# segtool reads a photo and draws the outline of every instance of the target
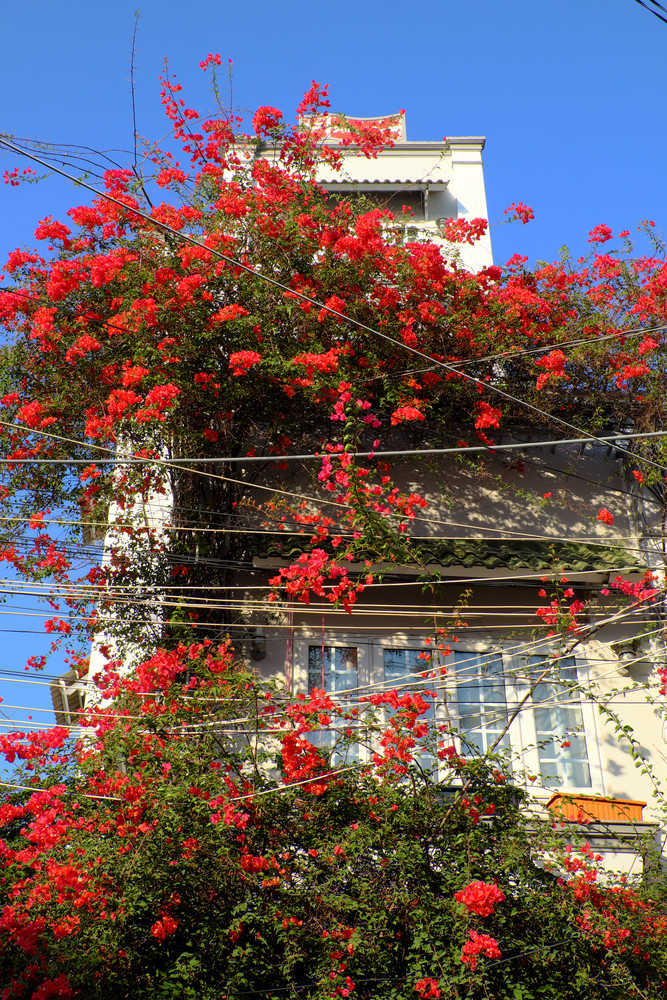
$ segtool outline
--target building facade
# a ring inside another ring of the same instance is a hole
[[[267,604],[269,581],[304,550],[301,535],[257,530],[256,520],[242,515],[235,530],[248,530],[248,558],[228,574],[215,635],[229,635],[262,676],[283,681],[292,693],[320,687],[354,703],[372,691],[414,690],[434,683],[423,676],[425,663],[437,666],[437,695],[427,717],[431,727],[452,727],[461,754],[505,753],[512,780],[529,791],[537,805],[583,830],[611,867],[636,873],[651,849],[660,854],[665,818],[658,786],[667,775],[663,719],[658,701],[655,669],[661,655],[657,614],[642,590],[646,570],[660,570],[659,525],[613,441],[535,442],[518,432],[500,439],[493,450],[485,447],[433,451],[427,427],[418,443],[398,429],[393,443],[405,456],[395,461],[394,474],[402,489],[418,492],[429,504],[409,529],[420,560],[414,564],[375,566],[380,577],[360,594],[352,613],[315,598],[307,606],[284,599]],[[428,239],[462,267],[475,272],[493,263],[488,229],[474,244],[453,244],[446,239],[450,223],[487,217],[482,164],[483,137],[459,137],[440,142],[407,141],[403,115],[368,121],[350,120],[325,126],[327,142],[341,145],[342,171],[321,167],[318,179],[332,197],[359,197],[394,214],[386,224],[398,243]],[[306,491],[316,459],[315,455],[276,472],[272,463],[263,466],[264,483],[292,494]],[[394,142],[374,159],[363,156],[351,130],[360,125],[388,129]],[[69,724],[75,717],[81,685],[67,675],[53,692],[57,718]],[[169,523],[172,489],[133,514],[152,526]],[[90,676],[99,671],[109,651],[103,634],[92,652]],[[435,779],[447,782],[447,767],[426,753],[422,761]],[[336,720],[317,735],[318,745],[336,750]],[[171,614],[167,601],[155,617],[155,629]],[[597,518],[598,511],[613,508],[613,525]],[[250,465],[238,462],[238,477],[250,474]],[[112,523],[106,551],[115,546]]]

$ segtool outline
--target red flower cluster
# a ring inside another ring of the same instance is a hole
[[[461,219],[447,219],[444,224],[444,229],[443,234],[445,239],[450,242],[455,243],[473,245],[483,237],[488,228],[488,220],[481,218],[475,218],[471,220]]]
[[[5,184],[9,184],[11,186],[19,186],[21,179],[25,179],[31,175],[36,175],[36,171],[31,168],[25,168],[19,172],[19,168],[15,167],[11,172],[6,170],[3,173],[3,179]]]
[[[490,427],[499,427],[499,421],[502,415],[501,411],[493,407],[489,404],[483,401],[475,403],[479,413],[475,421],[475,427],[478,429]]]
[[[561,378],[568,378],[564,371],[564,366],[567,360],[566,355],[560,350],[555,350],[536,361],[536,365],[542,367],[546,370],[538,376],[536,387],[539,391],[551,377],[558,379]]]
[[[462,963],[469,964],[471,971],[475,971],[479,955],[483,955],[489,958],[500,958],[502,954],[498,946],[498,942],[491,936],[484,934],[480,934],[473,930],[470,930],[470,940],[464,944],[460,957]]]
[[[395,410],[391,415],[391,427],[406,421],[424,421],[425,417],[423,413],[414,406],[403,406]]]
[[[441,998],[442,992],[438,984],[438,980],[431,977],[427,977],[416,981],[414,988],[422,1000],[430,1000],[430,998]]]
[[[534,213],[532,209],[520,202],[509,206],[505,211],[505,214],[509,216],[508,222],[516,220],[521,221],[524,225],[534,219]]]
[[[464,904],[469,911],[483,917],[491,915],[494,911],[494,905],[505,900],[505,895],[496,884],[488,884],[481,881],[475,881],[455,894],[455,899]]]
[[[178,926],[178,921],[171,916],[165,915],[159,920],[155,922],[151,928],[150,933],[162,943],[167,937],[175,932]]]
[[[268,106],[262,106],[255,113],[252,119],[253,129],[257,135],[265,134],[276,128],[282,120],[282,114],[278,109]]]
[[[261,362],[261,355],[254,351],[248,350],[241,350],[243,351],[232,352],[229,357],[229,364],[232,371],[232,375],[237,376],[246,374],[250,367]]]
[[[613,235],[611,228],[604,224],[600,224],[591,230],[588,237],[588,242],[593,243],[602,243],[611,239]]]

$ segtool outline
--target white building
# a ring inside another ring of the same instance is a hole
[[[484,455],[480,468],[471,468],[443,456],[436,470],[421,471],[418,459],[405,460],[402,485],[418,490],[429,500],[429,507],[410,529],[429,571],[441,577],[424,597],[424,565],[386,566],[382,582],[365,590],[351,615],[318,600],[265,614],[247,590],[249,621],[262,627],[267,651],[261,672],[287,678],[293,692],[319,686],[342,693],[418,686],[424,654],[435,648],[434,625],[458,636],[434,662],[447,668],[431,717],[441,724],[454,724],[462,753],[488,752],[500,737],[498,748],[513,756],[513,778],[544,806],[557,794],[575,797],[573,803],[551,802],[552,809],[594,821],[585,834],[595,849],[604,855],[610,867],[637,872],[637,843],[644,838],[658,847],[665,820],[662,799],[655,786],[667,776],[663,717],[658,705],[655,667],[661,654],[659,627],[648,605],[629,601],[614,584],[617,577],[639,584],[648,565],[644,544],[648,527],[637,522],[637,504],[614,449],[583,443],[553,447],[526,447]],[[252,586],[298,555],[300,538],[282,536],[257,542],[256,571],[246,576]],[[551,637],[536,609],[548,608],[556,589],[566,610],[579,600],[585,606],[571,632]],[[613,506],[614,526],[595,520],[598,509]],[[297,491],[302,480],[285,476],[284,488]]]
[[[665,817],[655,783],[667,777],[663,716],[647,698],[656,694],[655,665],[661,652],[656,625],[644,603],[628,611],[612,584],[618,575],[636,582],[658,563],[645,539],[657,530],[613,446],[579,443],[534,447],[517,437],[508,450],[469,449],[477,464],[456,461],[454,456],[409,457],[395,473],[402,485],[420,492],[430,504],[411,529],[421,551],[422,565],[386,566],[382,582],[365,590],[351,615],[325,601],[268,606],[259,588],[302,551],[302,537],[267,533],[248,536],[251,559],[235,578],[239,620],[228,630],[265,676],[281,677],[294,693],[318,686],[354,699],[363,691],[416,686],[437,627],[456,632],[437,662],[446,669],[431,719],[455,725],[462,753],[486,753],[495,744],[512,755],[514,780],[526,786],[544,808],[554,794],[577,796],[571,816],[589,813],[588,839],[612,867],[637,872],[641,838],[661,848]],[[482,163],[483,137],[459,137],[440,142],[407,141],[402,115],[362,122],[393,130],[395,143],[372,160],[360,155],[358,145],[344,145],[352,120],[341,126],[326,124],[327,142],[341,142],[342,171],[321,168],[319,180],[333,194],[355,194],[394,211],[397,240],[432,238],[448,256],[459,251],[461,265],[473,271],[492,264],[489,231],[474,245],[453,248],[443,237],[447,220],[487,218]],[[587,608],[564,641],[548,636],[535,607],[549,605],[554,580],[568,578],[557,587],[567,604],[580,600]],[[280,475],[281,488],[298,492],[305,482],[296,465]],[[440,578],[425,596],[420,579],[424,564]],[[614,527],[595,519],[599,508],[614,508]],[[61,687],[56,711],[64,718],[66,698]],[[334,730],[321,734],[323,745],[335,742]],[[429,448],[427,430],[420,448]]]
[[[473,245],[456,246],[448,244],[443,234],[447,220],[488,219],[482,160],[485,139],[479,136],[449,137],[440,141],[407,141],[405,113],[370,119],[328,117],[301,119],[304,126],[318,130],[329,145],[339,145],[343,160],[342,169],[336,170],[323,164],[318,169],[318,180],[333,193],[362,196],[394,213],[395,225],[391,227],[403,241],[422,240],[427,237],[436,241],[447,255],[458,257],[465,268],[476,271],[493,263],[489,230]],[[385,147],[375,158],[367,158],[360,151],[355,131],[365,127],[381,130],[392,139],[394,145]]]

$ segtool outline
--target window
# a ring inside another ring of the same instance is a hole
[[[321,689],[333,694],[342,694],[356,691],[358,687],[358,651],[356,646],[342,646],[338,647],[320,644],[308,646],[308,690]],[[343,720],[339,717],[332,717],[331,727],[309,735],[309,739],[317,746],[323,748],[332,748],[337,741],[339,734],[338,730]],[[343,755],[335,752],[331,761],[338,762],[359,759],[358,752]]]
[[[592,785],[582,708],[578,693],[573,690],[577,683],[576,666],[572,660],[563,660],[558,667],[558,679],[543,680],[538,683],[532,695],[536,740],[541,776],[546,784],[568,787],[574,786],[584,788]],[[544,669],[544,659],[528,656],[529,676],[536,680]]]
[[[538,777],[537,787],[603,791],[600,768],[591,751],[596,747],[593,709],[581,700],[576,663],[572,658],[555,661],[554,670],[529,693],[548,663],[544,656],[521,657],[500,649],[491,651],[476,643],[469,649],[455,649],[441,663],[448,669],[443,680],[419,680],[419,676],[428,666],[423,657],[429,648],[416,638],[356,641],[351,636],[337,644],[308,641],[296,642],[298,688],[319,688],[351,700],[374,691],[417,691],[422,684],[426,690],[438,689],[438,696],[421,719],[432,726],[452,723],[461,752],[467,756],[487,754],[492,748],[514,758],[516,781],[524,772]],[[332,719],[332,726],[313,736],[320,747],[334,747],[341,720]],[[416,759],[425,770],[436,771],[438,764],[436,756],[424,750]],[[366,750],[361,747],[355,759],[362,759]]]
[[[406,690],[417,690],[420,682],[417,675],[426,669],[427,665],[424,660],[424,647],[382,646],[370,643],[336,646],[320,644],[308,644],[307,651],[307,679],[309,692],[318,687],[330,693],[344,696],[349,691],[355,702],[360,695],[371,693],[368,687],[379,676],[379,685],[371,688],[390,691],[394,688]],[[341,720],[333,717],[331,728],[321,730],[310,738],[320,747],[333,747],[336,742]],[[425,752],[418,755],[418,763],[431,772],[437,765],[436,755]],[[419,720],[431,725],[436,721],[435,706],[431,703],[428,710]],[[359,759],[365,750],[360,747],[354,759]],[[384,719],[389,719],[391,710],[385,708]],[[349,752],[345,759],[352,759]],[[433,687],[429,681],[427,690]]]
[[[358,687],[358,675],[357,648],[352,646],[346,647],[337,647],[321,645],[311,645],[308,649],[308,689],[320,688],[332,693],[338,693],[353,690]]]
[[[425,670],[428,666],[424,659],[424,648],[391,647],[382,649],[384,690],[391,690],[397,688],[418,690],[418,686],[415,682],[418,674]],[[415,755],[415,760],[425,771],[434,772],[437,768],[437,758],[435,754],[424,751]],[[436,709],[435,702],[428,697],[429,709],[425,714],[419,717],[419,721],[427,724],[432,727],[436,719]],[[431,691],[433,684],[429,679],[427,689]]]
[[[460,739],[464,753],[483,754],[489,752],[499,738],[499,742],[496,748],[498,752],[510,751],[509,733],[501,735],[509,720],[504,672],[503,657],[497,653],[491,654],[472,653],[458,650],[453,653]]]

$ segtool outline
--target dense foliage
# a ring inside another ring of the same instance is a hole
[[[4,268],[13,284],[0,290],[0,314],[8,335],[2,358],[4,477],[0,558],[38,586],[52,586],[53,617],[46,625],[82,675],[93,638],[104,661],[77,740],[65,728],[1,737],[3,755],[23,768],[1,810],[0,952],[3,998],[295,996],[561,998],[663,995],[667,976],[661,885],[602,885],[589,846],[566,851],[562,827],[542,824],[510,786],[500,759],[464,760],[448,727],[436,732],[424,722],[432,694],[382,692],[350,708],[316,689],[292,700],[246,673],[225,631],[245,620],[238,606],[194,600],[198,588],[224,587],[250,559],[253,533],[287,531],[304,535],[304,552],[272,578],[269,599],[308,602],[312,594],[350,611],[381,561],[420,562],[408,530],[426,500],[396,485],[392,466],[372,451],[418,442],[434,447],[489,438],[499,428],[559,434],[564,425],[597,435],[631,421],[640,431],[662,426],[665,405],[662,343],[667,271],[657,240],[655,255],[632,261],[628,244],[606,254],[607,227],[592,231],[592,260],[575,266],[567,259],[530,272],[521,258],[473,274],[457,264],[454,250],[485,231],[483,219],[448,224],[449,256],[436,239],[404,244],[387,210],[362,198],[332,200],[316,181],[318,163],[340,164],[344,146],[327,143],[308,117],[327,112],[326,90],[313,85],[290,127],[275,108],[259,108],[249,136],[232,114],[203,118],[179,98],[180,87],[165,75],[162,98],[176,145],[146,148],[141,168],[105,170],[103,192],[69,212],[70,222],[43,219],[34,235],[47,250],[16,249]],[[322,455],[307,489],[281,490],[281,455],[316,451]],[[636,445],[635,472],[663,499],[660,444]],[[577,633],[576,612],[561,587],[555,605],[541,611],[548,627]],[[389,135],[350,125],[349,142],[360,155],[376,156]],[[104,534],[112,511],[103,564],[80,570],[81,539]],[[318,750],[307,734],[335,719],[340,738],[333,753]],[[634,602],[651,600],[652,586],[625,586]],[[439,759],[441,784],[423,763]],[[437,651],[423,666],[437,678]]]
[[[466,761],[455,752],[450,733],[428,734],[423,721],[430,695],[372,695],[345,711],[321,690],[289,704],[237,669],[231,648],[206,642],[156,654],[126,681],[113,709],[95,714],[96,741],[68,745],[66,729],[51,731],[48,741],[6,741],[23,760],[27,784],[41,776],[36,788],[1,806],[4,906],[0,920],[6,996],[223,997],[303,995],[313,997],[620,997],[629,987],[658,998],[666,987],[665,916],[658,886],[605,885],[589,845],[574,846],[562,824],[540,825],[495,759]],[[307,737],[337,714],[350,735],[340,738],[335,759],[327,762]],[[437,752],[448,777],[437,785],[419,767],[416,746]],[[361,766],[357,749],[374,739],[374,761]],[[187,666],[199,683],[183,686]]]

